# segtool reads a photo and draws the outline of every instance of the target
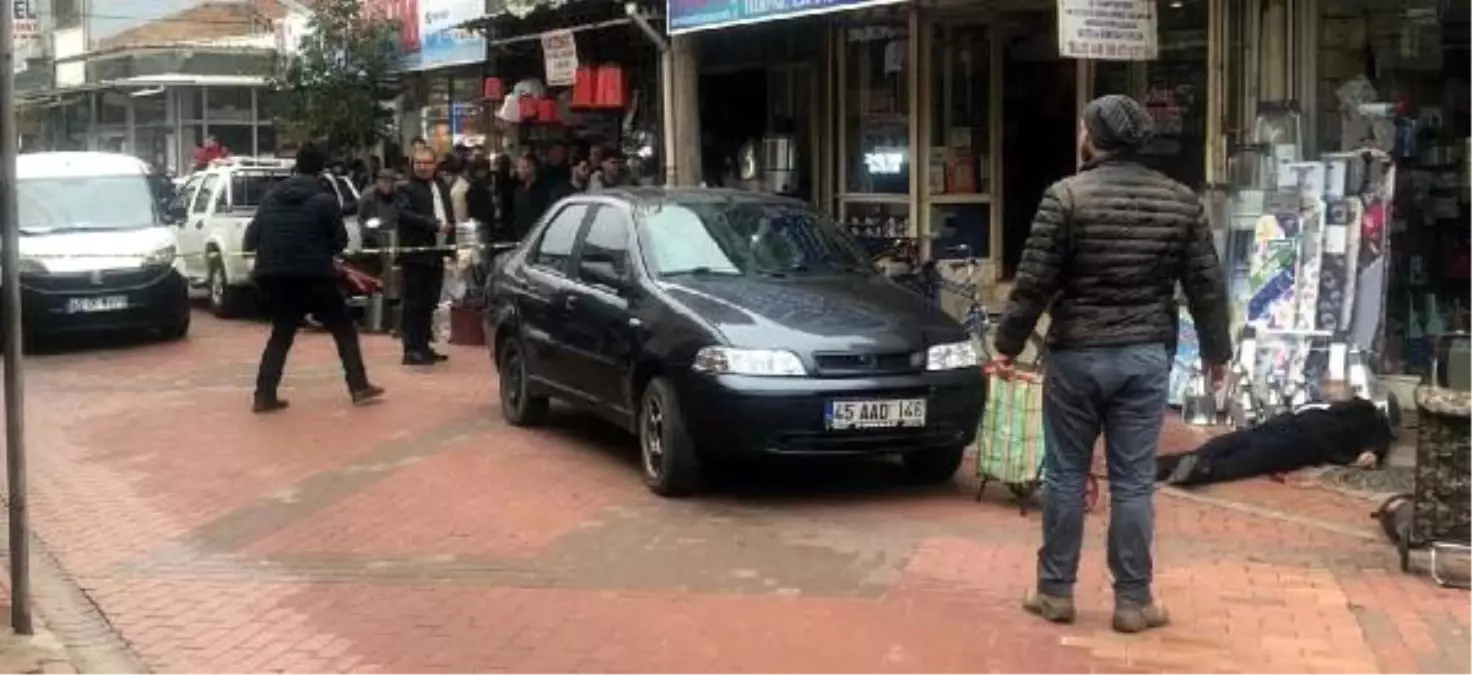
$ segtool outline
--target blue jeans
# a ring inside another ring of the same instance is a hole
[[[1148,344],[1123,347],[1067,349],[1049,353],[1046,365],[1043,412],[1046,439],[1043,543],[1038,555],[1038,591],[1061,598],[1073,596],[1083,536],[1085,483],[1092,463],[1094,446],[1102,430],[1105,436],[1111,505],[1108,539],[1108,564],[1113,577],[1116,603],[1143,604],[1151,603],[1153,516],[1153,495],[1157,447],[1167,399],[1169,363],[1165,344]]]

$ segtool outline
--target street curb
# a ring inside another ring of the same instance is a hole
[[[1263,507],[1237,501],[1213,497],[1168,486],[1161,486],[1158,488],[1161,493],[1185,500],[1296,524],[1327,531],[1365,541],[1376,542],[1382,541],[1382,537],[1378,537],[1371,533],[1351,527],[1323,520],[1296,515],[1288,512]]]
[[[39,615],[48,631],[60,641],[72,665],[78,674],[101,673],[147,673],[151,672],[136,655],[99,608],[52,554],[39,536],[32,534],[30,538],[33,612]]]

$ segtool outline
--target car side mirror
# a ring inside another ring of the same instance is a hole
[[[582,275],[586,280],[596,284],[602,285],[621,293],[626,291],[631,287],[627,276],[612,256],[600,255],[589,256],[585,255],[581,263]]]

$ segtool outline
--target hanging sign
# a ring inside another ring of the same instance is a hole
[[[1065,58],[1129,61],[1147,61],[1156,59],[1159,53],[1156,0],[1057,0],[1059,54]]]
[[[575,82],[578,63],[576,44],[573,32],[569,30],[558,30],[541,34],[540,38],[544,57],[546,85],[550,87],[572,86]]]

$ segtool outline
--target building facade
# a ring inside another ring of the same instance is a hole
[[[19,103],[23,127],[22,150],[95,150],[125,152],[177,173],[188,173],[196,151],[211,136],[237,155],[271,155],[277,148],[268,84],[276,66],[277,42],[275,27],[286,8],[273,0],[244,0],[233,2],[204,2],[101,39],[92,39],[86,22],[73,22],[58,13],[55,25],[42,30],[50,49],[43,67],[51,74],[43,86],[22,90]]]

